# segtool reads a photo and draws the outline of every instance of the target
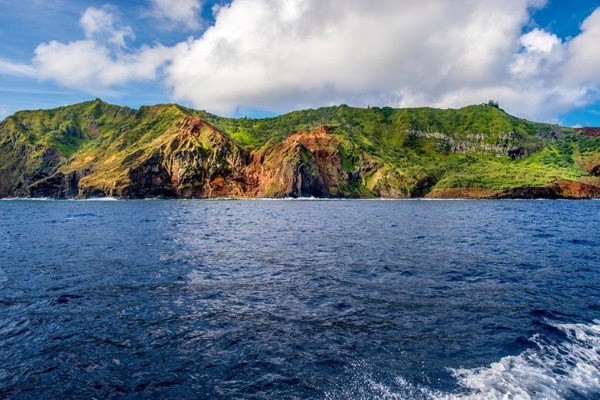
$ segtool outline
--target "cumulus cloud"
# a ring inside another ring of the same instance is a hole
[[[521,36],[519,41],[522,47],[522,51],[518,53],[510,67],[512,74],[517,78],[525,78],[529,79],[536,76],[539,80],[541,74],[551,71],[564,59],[564,47],[561,40],[554,34],[539,29],[536,29]]]
[[[132,27],[127,26],[117,27],[117,8],[111,5],[105,5],[100,8],[94,7],[87,8],[81,17],[80,24],[84,31],[85,37],[90,40],[95,40],[106,41],[111,44],[120,47],[125,47],[125,41],[129,38],[135,38]]]
[[[600,7],[582,23],[580,33],[573,38],[562,39],[551,32],[538,28],[523,33],[523,27],[530,25],[531,8],[545,6],[546,0],[396,0],[346,0],[342,6],[337,0],[233,0],[227,5],[213,8],[215,23],[197,37],[168,48],[159,44],[130,49],[126,42],[133,37],[133,30],[119,21],[117,9],[113,6],[89,7],[79,20],[85,37],[81,40],[65,43],[54,41],[39,45],[31,66],[0,60],[0,73],[51,79],[65,86],[94,93],[136,81],[161,79],[175,99],[218,113],[230,114],[240,110],[258,108],[276,112],[331,104],[458,107],[495,99],[509,112],[528,118],[552,120],[562,113],[600,99]],[[165,1],[151,0],[154,16],[189,29],[197,28],[200,0]]]
[[[359,98],[358,105],[385,103],[393,105],[406,104],[412,99],[421,98],[427,102],[438,102],[449,93],[470,88],[475,94],[493,82],[509,78],[510,72],[507,67],[518,50],[520,30],[528,20],[528,7],[543,5],[539,1],[515,0],[458,0],[451,2],[444,0],[382,0],[374,3],[366,0],[348,0],[342,7],[334,0],[234,0],[230,5],[217,10],[216,23],[175,58],[168,70],[168,82],[172,87],[175,98],[192,102],[195,106],[228,113],[239,107],[259,107],[281,112],[299,106],[326,104]]]
[[[34,64],[36,65],[40,79],[53,79],[65,86],[91,92],[101,91],[106,88],[124,84],[133,81],[152,80],[156,78],[158,69],[168,61],[176,49],[159,46],[142,48],[134,53],[114,55],[110,49],[99,43],[89,40],[82,40],[65,44],[55,41],[38,46],[35,52]]]
[[[199,0],[179,0],[175,1],[171,0],[150,0],[151,2],[150,15],[160,20],[165,21],[167,25],[166,28],[169,29],[182,28],[190,30],[195,30],[201,27],[200,23],[201,19],[199,14],[202,8],[202,2]]]
[[[521,45],[529,52],[550,53],[553,49],[553,48],[561,43],[561,40],[554,34],[536,28],[536,29],[521,36],[520,41]]]
[[[566,78],[569,82],[576,83],[592,84],[598,89],[600,78],[600,6],[584,21],[581,27],[581,34],[571,40],[569,47],[568,63],[566,64],[564,72]]]
[[[40,44],[35,50],[33,62],[38,77],[42,79],[53,80],[65,86],[92,93],[105,92],[112,87],[135,81],[150,81],[156,79],[159,71],[185,43],[174,47],[166,47],[159,44],[152,47],[144,46],[134,51],[126,51],[126,39],[135,37],[133,31],[129,26],[121,26],[118,22],[117,10],[114,6],[106,5],[100,8],[90,7],[81,15],[80,23],[86,39],[65,43],[54,41]]]

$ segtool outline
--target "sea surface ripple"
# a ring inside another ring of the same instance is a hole
[[[598,399],[600,395],[600,202],[586,201],[120,201],[105,202],[29,201],[0,201],[0,398],[163,398],[470,399]]]

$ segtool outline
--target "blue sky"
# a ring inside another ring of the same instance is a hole
[[[579,34],[581,24],[596,8],[600,7],[600,1],[588,0],[573,0],[567,1],[553,0],[545,7],[532,13],[531,23],[524,30],[524,32],[533,27],[537,26],[554,33],[565,40],[570,37],[573,37]],[[576,108],[559,116],[559,121],[565,125],[600,126],[600,101],[592,101],[589,105],[582,107]]]
[[[501,3],[489,0],[415,0],[347,1],[342,8],[337,0],[234,0],[230,1],[170,0],[96,1],[90,0],[0,0],[0,119],[20,109],[49,108],[99,97],[107,101],[136,108],[145,104],[175,102],[224,115],[272,115],[296,109],[343,103],[358,106],[370,105],[456,107],[496,99],[508,112],[523,117],[568,125],[600,126],[600,31],[600,0],[506,0]]]

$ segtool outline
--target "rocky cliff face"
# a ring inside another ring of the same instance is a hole
[[[517,134],[513,132],[502,134],[492,140],[485,134],[470,134],[459,137],[456,135],[433,132],[411,131],[408,132],[409,138],[425,138],[437,140],[440,151],[455,154],[469,154],[471,153],[489,155],[497,157],[507,156],[513,159],[522,158],[529,155],[530,150],[520,145]],[[539,139],[547,139],[554,140],[558,137],[555,135]]]
[[[298,112],[271,119],[226,119],[174,105],[143,107],[137,111],[96,101],[61,108],[19,113],[0,123],[0,197],[30,197],[81,198],[111,196],[123,198],[324,197],[377,197],[396,198],[419,197],[520,198],[600,198],[600,136],[597,129],[587,128],[578,131],[516,119],[494,108],[474,106],[459,110],[433,110],[355,109],[345,106]]]
[[[75,160],[46,177],[36,181],[29,187],[29,194],[37,197],[76,198],[112,196],[127,198],[144,198],[149,197],[172,198],[273,197],[313,197],[370,196],[407,197],[411,193],[407,190],[398,190],[395,185],[403,179],[399,174],[389,170],[385,164],[361,152],[356,153],[354,163],[344,169],[341,150],[342,142],[329,132],[328,126],[321,126],[312,131],[295,133],[281,142],[268,143],[257,151],[249,151],[239,146],[227,135],[209,123],[197,117],[185,117],[177,124],[174,133],[157,138],[147,149],[141,149],[122,158],[117,167],[108,171],[85,165],[78,169],[72,169],[80,163]],[[92,159],[92,165],[99,161]]]
[[[140,162],[128,171],[127,175],[129,182],[123,189],[115,194],[121,197],[134,198],[142,198],[151,196],[166,197],[197,198],[226,197],[239,197],[246,191],[245,180],[242,172],[248,162],[248,152],[238,146],[226,135],[207,122],[195,117],[185,117],[179,123],[175,134],[159,139],[158,149],[148,155],[142,151],[138,158]]]

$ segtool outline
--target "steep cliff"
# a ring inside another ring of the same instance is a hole
[[[600,197],[600,136],[597,129],[588,128],[577,130],[515,118],[494,107],[483,105],[454,110],[331,107],[296,112],[267,119],[225,118],[175,105],[159,105],[132,110],[96,100],[58,109],[19,112],[0,123],[0,197],[31,197],[80,198],[106,196],[129,198],[306,197],[388,197],[563,198],[583,198]]]

